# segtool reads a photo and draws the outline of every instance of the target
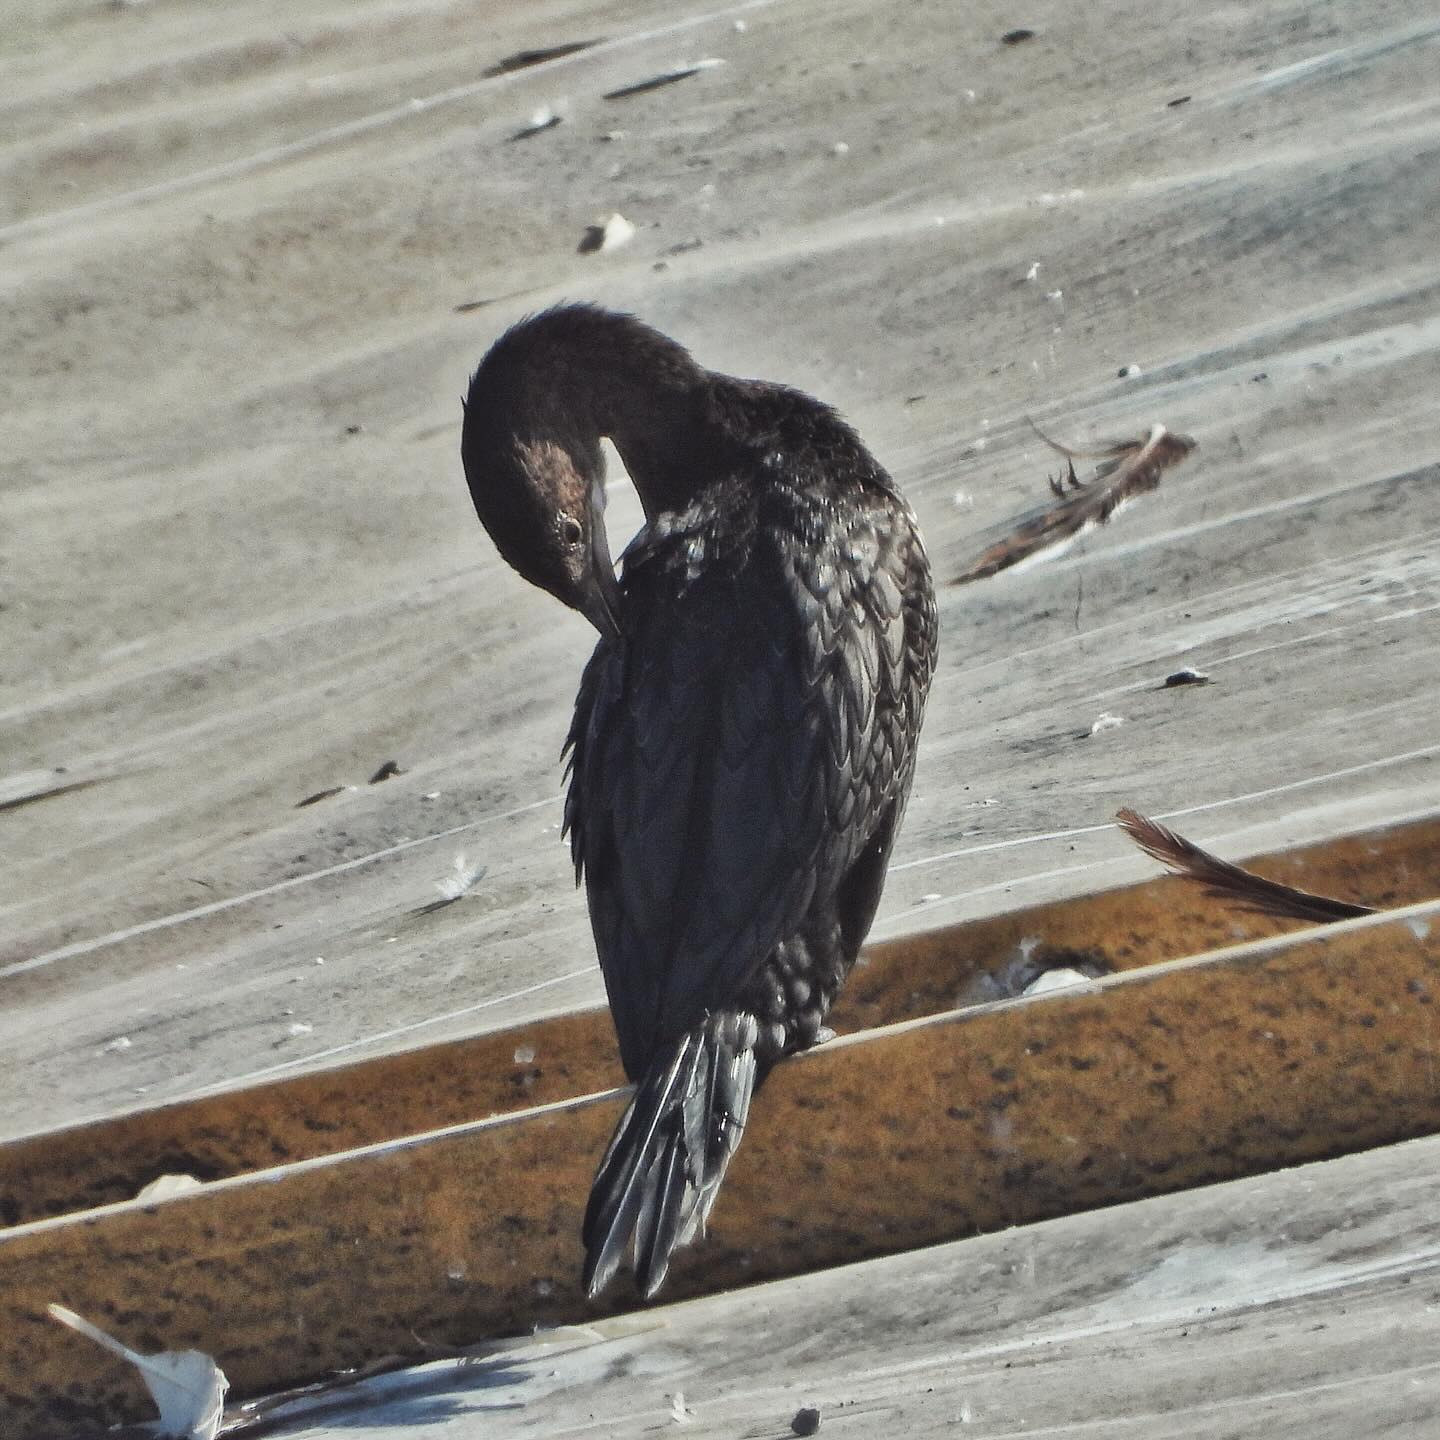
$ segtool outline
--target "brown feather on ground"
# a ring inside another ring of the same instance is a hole
[[[1155,423],[1143,439],[1123,441],[1093,450],[1073,450],[1047,438],[1031,421],[1032,428],[1048,446],[1067,459],[1067,474],[1061,479],[1051,478],[1049,483],[1057,502],[1020,521],[1001,538],[983,551],[952,583],[960,584],[986,578],[1052,548],[1067,544],[1089,529],[1107,522],[1127,503],[1157,487],[1164,472],[1181,462],[1195,446],[1194,440]],[[1102,461],[1089,481],[1078,480],[1073,463],[1075,458],[1097,458]]]
[[[1141,849],[1180,877],[1202,885],[1210,896],[1259,914],[1324,924],[1375,913],[1372,908],[1336,900],[1261,878],[1198,847],[1175,832],[1127,807],[1117,812],[1117,823]]]

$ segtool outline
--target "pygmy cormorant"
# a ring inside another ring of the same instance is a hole
[[[745,1123],[753,1090],[780,1057],[813,1045],[874,917],[908,792],[937,648],[937,614],[928,561],[911,508],[853,430],[828,406],[793,388],[706,371],[677,343],[632,317],[587,305],[564,305],[523,320],[495,343],[472,378],[466,403],[461,456],[476,511],[503,556],[521,575],[590,618],[602,636],[584,672],[569,737],[570,777],[565,820],[589,909],[625,1071],[638,1088],[600,1164],[584,1219],[585,1286],[592,1296],[609,1281],[632,1237],[638,1285],[648,1298],[662,1285],[673,1250],[701,1233]],[[616,445],[643,504],[647,522],[626,551],[618,584],[605,536],[602,436]]]

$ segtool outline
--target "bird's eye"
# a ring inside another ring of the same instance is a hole
[[[574,545],[579,544],[583,537],[583,530],[581,524],[573,516],[562,515],[559,521],[559,533],[563,542],[568,545]]]

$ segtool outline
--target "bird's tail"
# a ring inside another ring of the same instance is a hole
[[[702,1235],[722,1180],[742,1135],[756,1079],[757,1022],[747,1014],[720,1012],[707,1018],[657,1059],[637,1089],[609,1145],[592,1186],[582,1231],[586,1254],[583,1284],[592,1299],[609,1283],[633,1235],[636,1280],[646,1300],[654,1295],[665,1279],[673,1251]]]

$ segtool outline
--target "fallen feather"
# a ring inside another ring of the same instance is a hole
[[[156,1433],[182,1440],[214,1440],[221,1421],[228,1380],[210,1356],[198,1351],[162,1352],[151,1355],[141,1355],[69,1309],[53,1303],[47,1307],[52,1318],[79,1333],[137,1368],[160,1413]]]
[[[1093,978],[1076,969],[1067,967],[1061,967],[1044,971],[1025,987],[1021,994],[1028,996],[1033,996],[1078,984],[1086,984]]]
[[[1189,437],[1169,432],[1163,425],[1155,424],[1144,439],[1120,442],[1091,451],[1072,450],[1051,440],[1031,424],[1037,434],[1051,448],[1067,458],[1067,475],[1049,482],[1056,502],[1020,518],[1000,539],[986,548],[952,583],[968,583],[985,578],[1043,553],[1057,554],[1085,532],[1106,523],[1135,497],[1156,489],[1164,472],[1183,461],[1196,445]],[[1081,482],[1074,471],[1073,458],[1094,457],[1103,460],[1089,481]]]
[[[1165,826],[1127,807],[1117,812],[1117,823],[1142,850],[1181,878],[1203,886],[1208,895],[1258,914],[1320,923],[1327,923],[1377,913],[1370,907],[1332,899],[1263,878],[1211,854]]]
[[[413,915],[429,915],[446,908],[460,899],[487,873],[487,867],[481,864],[470,865],[463,852],[454,857],[451,874],[433,883],[441,897],[416,908],[409,913]]]
[[[691,1424],[695,1418],[695,1413],[686,1406],[683,1391],[676,1391],[671,1397],[671,1403],[670,1418],[674,1424]]]
[[[167,1173],[161,1175],[142,1188],[135,1197],[138,1201],[159,1201],[200,1188],[203,1182],[194,1176],[186,1173]]]
[[[579,253],[584,254],[616,249],[628,243],[636,233],[636,227],[619,213],[614,213],[601,225],[592,225],[587,227],[578,246]]]
[[[129,1037],[123,1035],[110,1040],[103,1048],[104,1053],[120,1053],[130,1049],[133,1043]]]
[[[1032,282],[1037,279],[1041,267],[1039,261],[1032,262],[1024,277],[1027,282]]]
[[[452,874],[435,883],[436,888],[446,902],[457,900],[467,893],[485,874],[487,867],[482,864],[470,865],[463,852],[456,855],[452,863]]]
[[[1125,718],[1107,712],[1101,714],[1095,721],[1088,732],[1090,736],[1123,726],[1126,722]]]

